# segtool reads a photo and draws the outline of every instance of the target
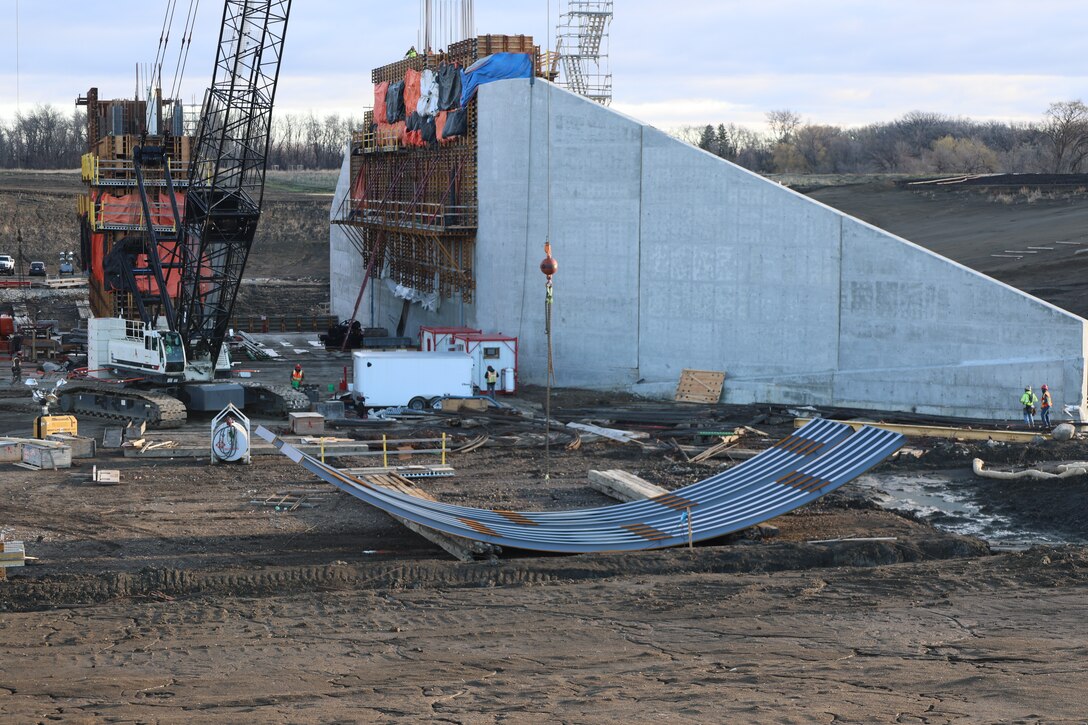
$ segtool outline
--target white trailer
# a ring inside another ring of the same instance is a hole
[[[361,350],[353,353],[353,371],[352,394],[357,404],[361,403],[369,408],[404,406],[420,410],[444,396],[464,397],[473,395],[472,377],[473,359],[462,352],[378,351]]]

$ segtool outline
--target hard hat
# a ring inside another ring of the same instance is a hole
[[[296,370],[301,370],[302,368],[301,364],[299,362],[295,367]]]
[[[1029,391],[1031,390],[1031,386],[1026,386],[1025,389],[1025,391]]]
[[[1041,387],[1042,390],[1048,390],[1048,386],[1045,384],[1044,383]]]

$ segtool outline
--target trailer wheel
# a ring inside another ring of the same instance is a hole
[[[428,400],[427,405],[428,409],[435,410],[442,399],[442,396],[436,396]]]
[[[417,396],[410,400],[407,407],[412,410],[422,410],[427,406],[427,401],[422,397]]]

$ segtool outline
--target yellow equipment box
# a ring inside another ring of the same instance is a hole
[[[75,416],[67,415],[52,415],[48,416],[40,416],[34,419],[34,424],[33,437],[44,440],[47,436],[55,434],[66,434],[74,436],[78,435],[78,423]]]

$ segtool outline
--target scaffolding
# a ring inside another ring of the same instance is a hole
[[[333,223],[340,226],[362,258],[366,270],[359,298],[369,281],[384,277],[401,286],[447,298],[458,295],[466,302],[472,302],[475,290],[475,243],[478,220],[477,191],[477,126],[476,103],[467,105],[467,133],[432,147],[406,147],[399,135],[376,123],[371,110],[364,113],[365,128],[353,134],[350,165],[351,190],[333,216]],[[411,56],[372,71],[373,84],[402,81],[407,71],[435,70],[444,62],[466,67],[479,59],[498,52],[525,53],[532,55],[535,68],[540,69],[540,52],[530,36],[484,35],[450,44],[448,53]]]
[[[548,67],[553,69],[552,76],[561,70],[561,85],[569,90],[606,106],[610,105],[612,98],[612,80],[608,60],[608,35],[613,13],[613,2],[609,0],[599,1],[569,0],[567,12],[562,15],[556,32],[556,52],[549,60]]]
[[[127,99],[101,100],[95,87],[75,102],[87,108],[87,152],[81,159],[81,176],[87,190],[76,199],[81,241],[81,267],[88,272],[90,304],[95,317],[137,318],[141,305],[160,298],[162,289],[145,249],[149,218],[160,258],[166,261],[163,282],[167,296],[177,296],[180,277],[176,258],[179,229],[173,209],[184,209],[192,138],[185,134],[184,116],[187,111],[178,99],[162,99],[156,95],[151,101]],[[134,154],[139,147],[154,147],[162,150],[162,164],[139,167]],[[155,117],[169,122],[159,124],[164,135],[145,134],[149,104]],[[140,192],[141,185],[147,198],[145,207]]]

